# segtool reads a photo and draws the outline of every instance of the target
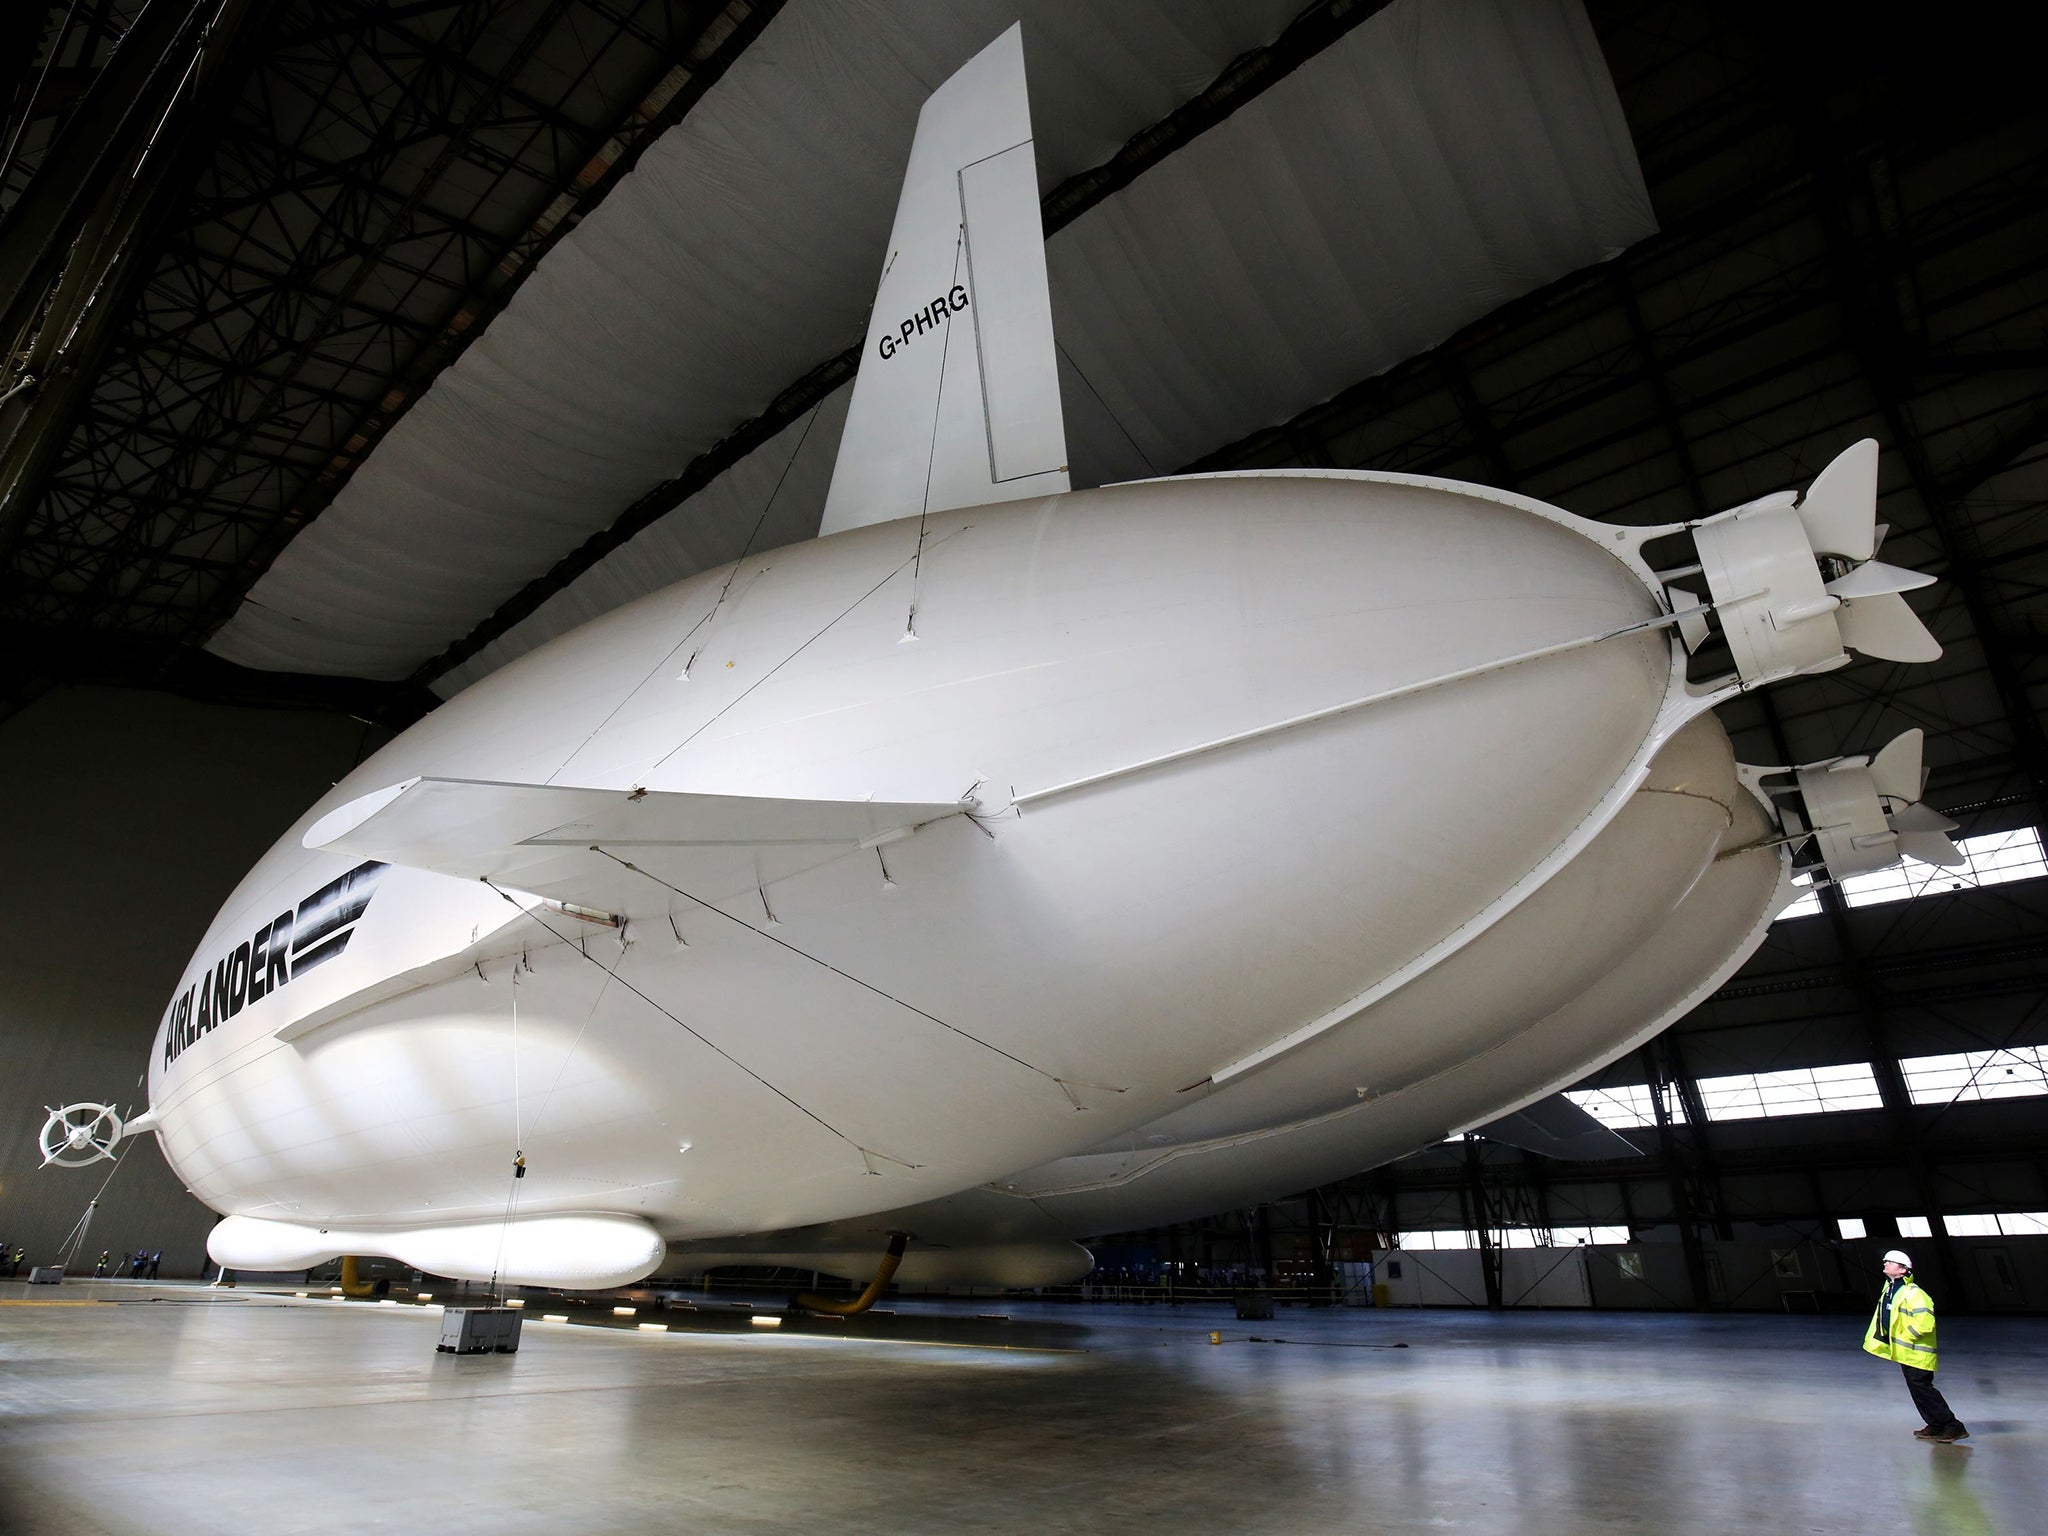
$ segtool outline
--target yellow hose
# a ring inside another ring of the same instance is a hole
[[[373,1283],[359,1279],[357,1267],[358,1261],[357,1256],[344,1256],[341,1261],[341,1289],[344,1296],[352,1298],[367,1298],[373,1294]]]
[[[908,1233],[891,1233],[889,1247],[865,1290],[851,1301],[831,1299],[811,1293],[803,1293],[792,1298],[792,1306],[801,1310],[833,1316],[854,1316],[868,1311],[880,1297],[899,1266],[908,1241]]]

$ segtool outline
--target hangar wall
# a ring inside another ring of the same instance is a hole
[[[27,1248],[30,1263],[54,1263],[61,1243],[110,1171],[106,1163],[75,1169],[39,1169],[38,1135],[47,1106],[92,1098],[137,1103],[149,1035],[208,921],[251,863],[294,819],[381,738],[344,715],[221,707],[146,691],[82,687],[56,690],[0,724],[0,796],[12,811],[5,858],[0,868],[0,1162],[0,1243]],[[214,1215],[183,1191],[150,1136],[135,1140],[94,1217],[85,1252],[161,1249],[164,1274],[197,1274]],[[62,915],[85,912],[94,919],[79,926]]]

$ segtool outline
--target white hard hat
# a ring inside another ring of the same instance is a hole
[[[1882,1263],[1897,1263],[1909,1270],[1913,1267],[1910,1259],[1906,1253],[1896,1249],[1884,1253]]]

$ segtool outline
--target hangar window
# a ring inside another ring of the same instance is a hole
[[[1839,1218],[1837,1224],[1840,1237],[1844,1239],[1863,1239],[1866,1235],[1866,1224],[1861,1218]]]
[[[1553,1245],[1563,1247],[1582,1245],[1592,1246],[1625,1244],[1630,1241],[1630,1229],[1625,1225],[1552,1228]]]
[[[1627,1225],[1540,1228],[1508,1228],[1500,1233],[1500,1246],[1507,1248],[1531,1248],[1626,1244],[1631,1238]]]
[[[1945,868],[1912,861],[1891,868],[1849,878],[1840,883],[1844,901],[1850,907],[1873,905],[1964,889],[1974,889],[2048,875],[2048,862],[2039,830],[2031,827],[1961,839],[1956,844],[1968,861],[1963,867]],[[1781,920],[1820,914],[1822,907],[1809,877],[1798,880],[1805,892],[1778,915]]]
[[[1919,895],[2000,884],[2048,875],[2039,831],[2032,827],[1962,839],[1956,844],[1969,862],[1961,868],[1943,868],[1914,861],[1866,875],[1852,876],[1841,884],[1846,904],[1852,907],[1908,899]]]
[[[1697,1090],[1709,1121],[1819,1114],[1882,1107],[1882,1099],[1869,1063],[1847,1063],[1837,1065],[1700,1079]]]
[[[1632,1084],[1598,1089],[1567,1090],[1565,1097],[1610,1129],[1620,1130],[1653,1126],[1656,1122],[1649,1089],[1646,1085]]]
[[[1900,1216],[1895,1219],[1898,1232],[1902,1238],[1923,1238],[1931,1236],[1930,1224],[1927,1218],[1920,1216]]]
[[[1621,1245],[1631,1240],[1627,1225],[1543,1228],[1539,1227],[1512,1227],[1493,1230],[1494,1245],[1504,1249],[1526,1249],[1588,1245]],[[1441,1251],[1470,1250],[1479,1248],[1479,1235],[1470,1229],[1411,1232],[1402,1236],[1398,1246],[1415,1251]]]
[[[1942,1221],[1948,1235],[1955,1237],[1992,1236],[2048,1236],[2048,1212],[2008,1213],[1943,1216]]]
[[[1914,1104],[1943,1104],[1962,1101],[2048,1095],[2048,1047],[2016,1047],[1902,1059],[1900,1069]]]

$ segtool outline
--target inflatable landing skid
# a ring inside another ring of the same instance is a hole
[[[801,1293],[791,1297],[790,1310],[832,1316],[853,1316],[867,1312],[880,1297],[900,1265],[910,1234],[902,1232],[893,1232],[886,1252],[869,1283],[859,1296],[851,1300],[836,1300],[810,1293]]]

